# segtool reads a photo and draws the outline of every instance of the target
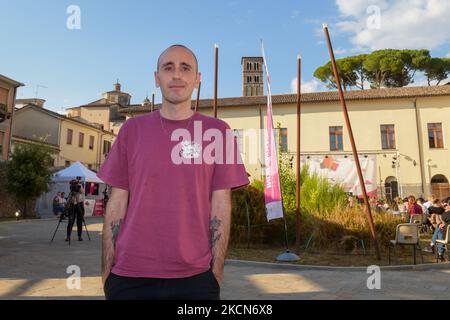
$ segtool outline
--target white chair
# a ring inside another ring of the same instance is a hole
[[[420,253],[422,264],[423,262],[423,257],[420,246],[419,224],[404,223],[406,224],[401,224],[397,225],[396,229],[396,233],[395,240],[390,240],[388,251],[389,257],[389,264],[391,264],[391,246],[394,252],[394,258],[395,256],[395,249],[397,245],[408,245],[413,247],[414,265],[416,264],[416,248],[418,248]]]
[[[447,251],[448,258],[446,259],[450,260],[450,253],[448,249],[449,248],[450,234],[450,226],[446,226],[446,232],[445,239],[443,240],[436,240],[436,245],[435,249],[436,255],[436,262],[439,262],[439,256],[438,254],[439,250],[438,246],[439,244],[444,246],[446,253]]]

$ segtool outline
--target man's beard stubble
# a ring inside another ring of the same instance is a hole
[[[192,99],[192,91],[190,95],[188,95],[185,97],[178,97],[178,99],[171,98],[170,96],[165,94],[164,90],[161,90],[163,100],[164,100],[174,105],[185,103],[187,101],[193,100]]]

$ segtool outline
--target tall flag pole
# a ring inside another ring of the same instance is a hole
[[[218,53],[219,45],[217,44],[214,45],[215,53],[215,60],[214,79],[214,95],[213,106],[214,118],[217,118],[217,106],[218,86],[217,87],[218,80]]]
[[[276,260],[283,261],[295,261],[299,260],[299,257],[289,251],[289,248],[287,232],[287,226],[283,208],[283,204],[280,184],[277,153],[274,136],[272,113],[272,101],[270,85],[270,80],[264,48],[263,42],[261,39],[261,46],[264,68],[266,74],[267,90],[267,110],[265,138],[265,203],[268,221],[279,218],[284,218],[284,224],[286,252],[280,255]]]
[[[341,84],[339,73],[337,67],[333,50],[327,25],[323,23],[323,28],[326,38],[327,42],[335,79],[338,90],[340,100],[351,144],[353,154],[355,162],[357,169],[358,176],[361,188],[363,195],[365,206],[365,210],[367,214],[373,242],[374,244],[377,259],[381,260],[375,227],[374,225],[365,185],[364,179],[362,173],[357,150],[354,138],[350,121],[346,104]]]
[[[155,94],[156,93],[152,92],[152,96],[151,109],[152,113],[154,110],[154,106]]]
[[[199,86],[197,90],[197,94],[195,108],[195,112],[197,112],[199,107],[200,94],[201,90],[201,81],[199,81]]]
[[[300,190],[301,180],[300,159],[301,161],[300,154],[301,118],[301,57],[299,54],[297,57],[297,133],[296,166],[296,228],[296,246],[295,244],[297,255],[300,251],[300,223],[301,213]]]

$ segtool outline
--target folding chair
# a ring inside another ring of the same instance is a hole
[[[397,225],[396,229],[396,233],[395,240],[390,240],[388,251],[389,257],[389,264],[391,264],[391,246],[394,252],[394,258],[395,256],[395,249],[397,245],[408,245],[413,247],[414,265],[416,264],[416,248],[419,249],[420,254],[422,263],[424,262],[423,257],[421,250],[420,244],[419,225],[417,224],[410,224],[406,223]]]

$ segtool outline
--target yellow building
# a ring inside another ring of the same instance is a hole
[[[70,165],[74,162],[79,161],[90,169],[97,170],[103,162],[112,145],[116,135],[110,131],[103,130],[101,125],[91,123],[82,119],[73,119],[34,104],[28,104],[15,111],[16,115],[14,119],[13,132],[13,144],[20,143],[34,143],[41,138],[45,138],[46,144],[56,151],[54,163],[54,167],[66,167]]]
[[[18,87],[23,86],[23,84],[8,78],[0,74],[0,161],[8,160],[10,152],[11,140],[11,132],[14,114],[14,108],[17,90]]]
[[[131,104],[131,95],[125,92],[121,91],[121,84],[117,82],[114,86],[114,90],[103,93],[101,99],[77,107],[67,108],[66,113],[67,117],[79,120],[86,120],[92,123],[96,123],[102,125],[105,130],[110,131],[117,134],[125,120],[125,116],[120,112],[125,108],[133,108],[143,106],[150,108],[151,104],[150,100],[147,97],[140,105],[135,105]]]
[[[412,194],[425,197],[432,194],[442,198],[450,196],[448,179],[450,178],[450,154],[447,143],[450,139],[450,85],[429,87],[412,87],[350,91],[345,94],[356,145],[360,155],[376,155],[378,188],[380,197],[392,198],[398,195],[405,196]],[[301,101],[301,156],[351,156],[351,148],[346,127],[337,92],[303,93]],[[226,121],[235,130],[247,170],[252,177],[260,179],[264,176],[263,136],[260,130],[265,128],[266,120],[266,96],[247,96],[243,97],[218,99],[218,117]],[[291,94],[273,95],[273,116],[275,128],[279,122],[283,152],[293,156],[293,163],[295,168],[296,141],[297,127],[296,120],[296,94]],[[128,117],[144,114],[151,110],[148,106],[122,108],[121,112]],[[212,99],[200,100],[199,112],[213,116]],[[161,107],[157,104],[155,110]]]

